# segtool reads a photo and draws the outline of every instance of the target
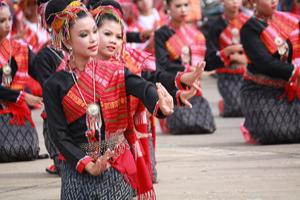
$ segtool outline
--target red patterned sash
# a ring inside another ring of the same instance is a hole
[[[188,24],[186,24],[179,28],[174,35],[171,36],[165,44],[170,57],[170,58],[174,60],[180,58],[180,57],[182,53],[182,49],[185,47],[189,47],[189,48],[191,52],[191,62],[192,66],[196,66],[198,62],[200,62],[204,60],[206,49],[206,43],[204,35],[193,26]]]
[[[9,41],[8,39],[4,39],[1,44],[0,51],[0,55],[1,61],[0,70],[4,64],[7,64],[9,59],[11,59],[10,56],[14,58],[17,64],[18,69],[14,77],[10,86],[10,89],[15,90],[23,90],[27,84],[29,79],[28,70],[28,46],[14,40]],[[0,110],[0,114],[12,114],[12,119],[10,120],[10,124],[24,125],[26,119],[30,122],[33,127],[34,125],[31,116],[31,112],[23,98],[24,97],[18,97],[21,98],[17,103],[6,102],[2,104],[4,104],[4,109]]]
[[[292,53],[293,51],[292,58],[292,62],[295,66],[296,67],[300,67],[300,30],[300,26],[299,28],[293,31],[290,36],[289,39],[292,45]]]
[[[220,35],[219,38],[220,49],[222,49],[226,47],[231,45],[240,43],[240,30],[241,28],[246,22],[250,17],[242,12],[240,12],[238,16],[229,22],[228,25],[223,31]],[[219,68],[215,71],[218,73],[235,74],[244,74],[246,67],[247,66],[236,66],[234,67],[230,66],[225,66],[227,67]]]
[[[282,95],[287,97],[289,101],[293,101],[295,99],[293,98],[298,98],[299,101],[300,99],[300,89],[298,85],[298,79],[300,71],[300,33],[299,29],[300,27],[297,28],[297,29],[293,31],[288,39],[289,39],[292,45],[292,64],[294,65],[294,69],[293,74],[289,81],[285,86],[285,93]]]
[[[245,81],[246,80],[250,80],[261,85],[270,86],[276,88],[283,88],[287,82],[287,81],[280,79],[271,78],[268,76],[263,75],[259,74],[252,74],[251,72],[247,71],[244,76]]]
[[[18,67],[18,70],[15,75],[10,88],[16,90],[23,90],[26,85],[29,78],[28,71],[28,48],[26,45],[22,44],[21,43],[14,40],[9,41],[8,39],[4,39],[1,45],[0,50],[1,65],[0,67],[1,69],[3,65],[8,63],[10,52],[11,50],[11,56],[14,57]]]
[[[153,174],[152,169],[149,148],[149,138],[148,127],[149,121],[147,117],[147,111],[144,105],[139,99],[129,95],[128,100],[128,112],[129,110],[128,126],[125,132],[125,136],[128,141],[135,159],[135,164],[137,168],[137,181],[138,199],[148,199],[150,200],[155,199],[155,192],[152,183],[152,178]],[[153,56],[147,52],[125,47],[122,58],[125,65],[132,73],[139,75],[143,71],[154,71],[156,67],[155,64],[155,60]]]
[[[155,71],[156,69],[155,59],[152,54],[149,53],[144,51],[131,48],[126,46],[124,49],[122,58],[125,65],[131,72],[137,74],[141,73],[141,71]]]
[[[93,84],[92,80],[93,74],[93,68],[95,65],[96,101],[101,103],[101,110],[104,120],[106,129],[107,139],[114,134],[123,133],[127,125],[127,117],[128,119],[127,106],[126,93],[124,79],[124,67],[114,62],[93,61],[89,63],[84,72],[83,71],[78,79],[78,85],[81,90],[82,94],[85,98],[87,104],[94,102],[93,95]],[[74,84],[67,94],[63,99],[62,103],[66,119],[67,119],[68,123],[71,123],[82,116],[86,114],[86,106],[83,101],[75,84]]]
[[[276,12],[273,17],[268,26],[260,35],[261,39],[271,54],[274,54],[277,50],[278,52],[278,46],[275,41],[276,41],[276,38],[280,38],[285,42],[290,35],[292,31],[293,31],[298,28],[298,24],[299,20],[294,16],[290,14],[282,12]]]
[[[220,49],[222,49],[226,47],[235,43],[234,40],[234,30],[237,30],[238,36],[240,35],[240,32],[239,32],[241,28],[250,17],[242,12],[240,12],[240,14],[235,18],[229,22],[227,26],[220,35],[219,38]]]

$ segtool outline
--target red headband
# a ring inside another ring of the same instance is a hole
[[[97,17],[103,14],[111,14],[115,16],[121,21],[123,20],[123,17],[120,11],[114,7],[110,5],[106,5],[108,6],[100,6],[91,11],[91,12],[95,19],[99,18]]]

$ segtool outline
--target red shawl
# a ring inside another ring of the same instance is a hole
[[[152,183],[152,176],[153,176],[150,156],[149,141],[149,137],[150,135],[148,131],[149,120],[147,116],[147,111],[145,107],[140,100],[132,96],[128,96],[128,110],[130,115],[128,122],[128,126],[125,133],[125,136],[131,148],[134,158],[137,169],[137,181],[138,199],[147,199],[152,200],[156,198],[154,189]],[[122,52],[121,60],[130,71],[135,74],[140,75],[142,71],[153,71],[156,69],[154,57],[151,54],[144,51],[133,49],[129,47],[125,47]],[[156,130],[152,129],[152,135],[155,139],[155,131]],[[155,128],[153,125],[151,128]]]
[[[195,66],[200,62],[204,60],[206,49],[206,43],[204,35],[193,26],[194,25],[188,24],[186,24],[177,29],[175,34],[170,37],[165,44],[168,52],[171,59],[175,60],[179,58],[181,58],[180,57],[182,53],[182,49],[187,46],[190,50],[191,54],[191,66]]]
[[[238,16],[229,22],[228,25],[223,31],[220,35],[219,38],[220,49],[223,49],[235,43],[240,43],[240,37],[239,39],[240,34],[240,30],[241,28],[249,18],[250,17],[242,12],[240,12]],[[231,69],[230,67],[230,63],[225,63],[225,67],[217,69],[217,73],[239,74],[244,74],[246,66],[241,66],[235,69]],[[236,31],[236,37],[233,32],[233,31]],[[236,40],[238,41],[233,41]]]
[[[107,138],[109,138],[112,134],[116,134],[123,133],[127,126],[127,106],[126,93],[124,79],[124,67],[113,62],[95,61],[89,63],[84,72],[82,72],[77,82],[80,89],[84,97],[87,104],[92,103],[94,98],[92,77],[93,75],[93,68],[95,65],[96,89],[96,102],[101,102],[101,109],[102,113],[105,123]],[[69,124],[86,114],[86,106],[83,102],[75,83],[64,98],[62,103],[66,118]]]
[[[290,14],[282,12],[276,12],[273,17],[268,26],[260,35],[261,39],[271,54],[274,54],[277,50],[278,52],[278,47],[275,42],[275,39],[279,37],[285,42],[294,30],[299,28],[298,24],[299,20],[294,16]]]
[[[139,74],[143,71],[154,71],[156,70],[156,66],[155,59],[153,55],[147,52],[140,50],[134,49],[130,47],[125,46],[123,52],[122,50],[123,55],[122,58],[125,65],[131,72],[135,74]]]
[[[29,77],[28,72],[28,46],[14,40],[4,39],[1,44],[0,51],[0,64],[1,62],[0,68],[2,68],[13,56],[17,64],[18,69],[14,77],[10,86],[10,89],[19,91],[24,89],[28,82]],[[4,102],[4,109],[0,110],[0,114],[12,114],[12,118],[10,122],[12,124],[16,123],[19,125],[25,124],[25,119],[29,121],[33,127],[34,125],[31,116],[31,112],[28,107],[24,100],[24,96],[20,96],[18,103]]]
[[[138,199],[147,199],[152,200],[156,198],[154,189],[152,183],[152,178],[153,174],[152,170],[150,154],[149,143],[149,137],[148,126],[150,122],[147,116],[147,111],[145,107],[140,100],[132,96],[128,96],[128,109],[130,114],[128,122],[129,123],[126,131],[125,136],[131,146],[131,150],[133,154],[137,168],[138,194]],[[144,67],[140,66],[146,61],[150,59],[142,57],[144,61],[140,62],[141,59],[134,59],[139,57],[130,56],[125,56],[124,59],[126,67],[129,66],[129,70],[139,76]],[[155,127],[152,126],[152,136],[156,137],[155,136]]]
[[[294,66],[294,70],[293,75],[290,80],[285,86],[285,91],[284,95],[286,95],[289,101],[293,101],[295,99],[293,98],[298,98],[299,101],[300,99],[300,89],[298,86],[298,79],[300,71],[300,34],[299,27],[291,33],[289,39],[292,45],[292,62]]]
[[[227,26],[220,35],[219,38],[220,49],[222,49],[233,44],[234,43],[233,38],[234,40],[232,30],[235,29],[238,31],[238,35],[241,28],[246,22],[249,18],[250,17],[242,12],[240,12],[239,15],[230,21],[229,21]]]

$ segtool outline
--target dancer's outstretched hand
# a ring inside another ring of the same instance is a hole
[[[99,157],[96,161],[97,162],[90,162],[86,165],[85,170],[90,174],[94,176],[98,176],[100,175],[106,170],[110,167],[109,159],[114,155],[114,152],[109,149],[108,149],[103,156]]]
[[[197,91],[193,86],[191,89],[187,90],[179,91],[181,92],[180,95],[180,99],[182,103],[186,106],[190,108],[192,108],[192,104],[189,102],[189,98],[190,99],[196,95]]]
[[[195,88],[200,91],[201,91],[201,89],[198,83],[198,80],[200,80],[202,76],[206,63],[205,61],[202,62],[197,64],[193,71],[184,73],[181,77],[180,81],[186,85],[191,86]]]
[[[158,96],[159,96],[159,107],[162,112],[165,116],[167,116],[171,115],[174,111],[174,106],[173,99],[172,97],[164,87],[160,83],[156,83]]]

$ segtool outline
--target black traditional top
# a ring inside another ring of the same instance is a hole
[[[166,41],[174,34],[175,34],[175,30],[171,29],[169,26],[165,25],[155,31],[155,53],[156,61],[157,65],[161,66],[164,70],[171,72],[173,72],[184,71],[185,67],[180,63],[182,63],[180,58],[176,60],[171,60],[169,56],[169,54],[165,46]]]
[[[20,91],[13,90],[9,88],[4,87],[0,84],[0,99],[6,101],[15,103],[17,100],[20,94]],[[28,65],[29,63],[28,70],[28,74],[31,76],[36,79],[37,75],[32,66],[33,66],[33,62],[35,55],[29,48],[28,61]],[[13,56],[10,63],[12,80],[13,80],[15,75],[18,70],[18,66]],[[4,71],[0,70],[0,83],[3,83],[2,82],[2,78],[3,72]],[[1,108],[1,104],[0,106]]]
[[[33,67],[33,69],[36,73],[36,78],[41,85],[54,73],[64,57],[63,53],[54,49],[54,48],[50,46],[46,46],[48,47],[45,47],[39,51],[34,60]]]
[[[262,41],[260,35],[268,25],[268,24],[262,21],[252,17],[245,23],[241,30],[241,42],[243,46],[244,50],[250,61],[247,67],[248,71],[254,74],[261,74],[273,78],[285,80],[289,80],[292,75],[294,68],[293,64],[291,64],[292,52],[291,43],[287,39],[287,43],[289,47],[289,51],[288,55],[287,62],[282,62],[280,59],[280,55],[276,51],[272,56]]]
[[[74,84],[74,82],[70,73],[63,70],[54,74],[45,81],[43,89],[43,94],[45,106],[48,118],[49,130],[54,141],[59,150],[63,153],[68,162],[75,166],[79,160],[83,158],[85,154],[79,147],[78,149],[79,144],[88,142],[84,132],[87,130],[86,123],[86,115],[82,116],[72,123],[68,124],[63,110],[62,103],[63,99]],[[132,95],[139,98],[150,112],[154,112],[155,107],[158,100],[157,89],[153,84],[144,80],[140,77],[130,73],[128,70],[125,70],[125,83],[127,95]],[[104,135],[105,126],[103,122],[101,130],[101,135]],[[160,111],[158,116],[163,117],[162,113]]]
[[[223,61],[222,61],[220,57],[217,53],[218,52],[220,48],[219,43],[219,37],[220,35],[224,30],[227,26],[227,22],[225,20],[222,16],[219,16],[218,18],[214,20],[209,28],[208,34],[207,34],[206,38],[206,42],[207,50],[205,58],[206,63],[205,70],[208,71],[214,70],[217,68],[223,67],[225,66]]]

